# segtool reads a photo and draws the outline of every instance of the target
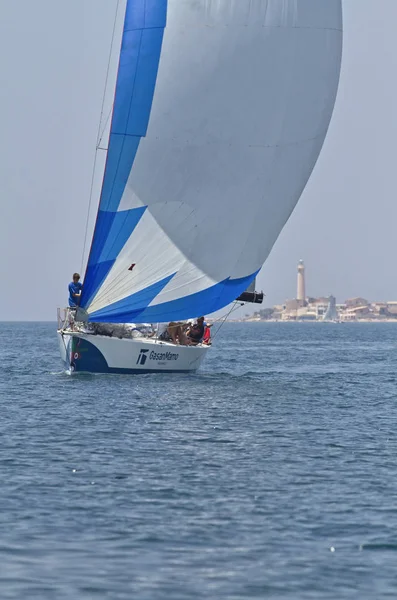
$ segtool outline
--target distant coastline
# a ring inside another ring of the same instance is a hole
[[[340,324],[344,324],[348,322],[357,324],[360,323],[393,323],[397,324],[397,319],[393,318],[378,319],[370,318],[365,319],[365,318],[348,321],[328,321],[321,319],[308,320],[302,319],[293,320],[271,319],[244,318],[243,318],[241,319],[230,319],[230,322],[251,323],[323,323]]]
[[[319,322],[332,322],[336,323],[343,322],[397,322],[397,301],[371,301],[359,296],[346,299],[343,303],[338,303],[333,295],[327,296],[313,297],[306,294],[306,270],[304,260],[299,260],[297,267],[297,293],[296,298],[287,300],[282,304],[275,305],[270,308],[261,309],[252,315],[247,315],[240,321],[255,322]]]

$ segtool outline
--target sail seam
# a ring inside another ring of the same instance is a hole
[[[118,136],[129,137],[138,137],[136,138],[146,137],[144,136],[139,134],[121,133],[116,132],[112,132],[112,135]]]
[[[133,31],[154,30],[158,30],[156,29],[163,30],[164,28],[164,26],[153,26],[149,27],[143,26],[145,27],[138,27],[129,29],[125,29],[124,32],[127,33]]]
[[[308,142],[316,140],[324,135],[324,130],[321,133],[313,137],[295,141],[276,144],[248,144],[244,147],[251,148],[282,148],[291,146],[299,144],[304,144]],[[223,140],[219,140],[219,141],[211,143],[207,145],[220,145],[224,144],[230,146],[241,146],[241,143],[232,143]],[[133,137],[145,137],[147,136],[141,135],[130,134],[116,133],[112,133],[112,135],[124,136]],[[173,136],[172,140],[180,140],[179,136]],[[163,138],[159,137],[157,139],[161,140]],[[327,127],[325,133],[328,129]]]

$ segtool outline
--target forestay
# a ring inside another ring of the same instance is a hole
[[[342,19],[341,0],[155,0],[128,0],[127,4],[108,153],[96,225],[83,288],[81,305],[92,321],[122,322],[137,321],[163,322],[211,313],[232,301],[245,290],[260,269],[304,189],[322,147],[334,105],[339,77],[342,43]]]

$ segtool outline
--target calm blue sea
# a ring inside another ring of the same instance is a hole
[[[211,357],[198,375],[84,376],[69,377],[61,372],[54,324],[4,324],[0,324],[0,599],[5,600],[191,600],[308,599],[319,600],[397,598],[397,324],[226,324],[216,342]]]

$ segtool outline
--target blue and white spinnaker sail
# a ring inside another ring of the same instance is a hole
[[[255,277],[302,193],[322,147],[333,110],[339,77],[342,45],[342,0],[157,0],[127,0],[127,4],[108,153],[96,225],[80,303],[91,321],[120,322],[142,321],[163,322],[211,313],[238,297]]]

